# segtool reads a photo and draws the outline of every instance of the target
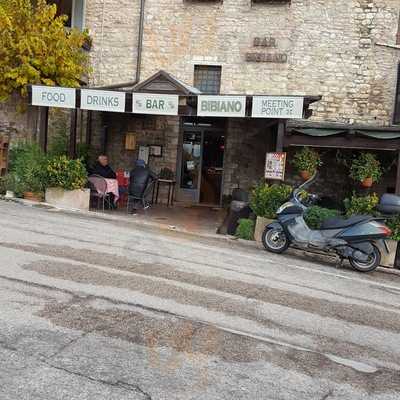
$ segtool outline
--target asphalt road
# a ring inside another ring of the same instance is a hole
[[[0,400],[88,399],[92,400],[165,399],[264,399],[317,400],[400,399],[400,276],[378,272],[366,275],[305,259],[268,254],[256,248],[246,247],[232,241],[205,239],[138,225],[28,207],[0,201]]]

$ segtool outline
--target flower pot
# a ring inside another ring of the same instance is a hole
[[[254,236],[255,241],[260,242],[262,241],[262,235],[265,229],[265,227],[274,221],[273,219],[266,218],[257,216],[255,229]]]
[[[89,211],[90,195],[90,189],[65,190],[61,188],[47,188],[45,195],[46,203],[54,206],[60,208],[72,209],[85,211]]]
[[[302,179],[306,181],[306,180],[310,179],[311,175],[309,171],[302,170],[304,171],[300,171],[300,175],[302,178]]]
[[[389,250],[389,255],[387,252],[385,247],[383,246],[379,246],[379,247],[381,254],[381,260],[380,265],[386,267],[391,268],[395,267],[396,256],[399,242],[396,241],[391,239],[386,239],[386,242],[388,246]]]
[[[368,177],[364,179],[361,183],[362,186],[366,188],[368,188],[372,187],[373,181],[371,177]]]
[[[41,193],[29,192],[24,192],[23,195],[24,199],[35,202],[41,202],[42,200],[42,195]]]

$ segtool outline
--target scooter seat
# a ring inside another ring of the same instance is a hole
[[[339,218],[330,218],[322,222],[320,230],[339,229],[346,228],[354,225],[359,223],[363,221],[371,220],[372,218],[371,216],[361,215],[357,215],[351,217],[347,219]]]

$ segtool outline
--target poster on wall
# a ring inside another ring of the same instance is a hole
[[[267,153],[266,158],[265,177],[266,179],[281,180],[283,181],[285,177],[286,159],[286,152],[276,152],[274,153]]]
[[[150,148],[147,146],[140,146],[139,149],[138,159],[141,160],[143,160],[147,165],[149,161]]]

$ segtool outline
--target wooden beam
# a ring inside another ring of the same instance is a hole
[[[400,149],[398,152],[397,170],[396,179],[395,190],[395,194],[399,196],[400,194]]]
[[[69,154],[70,158],[75,159],[77,154],[76,149],[77,129],[77,110],[75,109],[71,111],[71,122],[70,131],[69,150]]]
[[[47,152],[48,138],[48,124],[49,108],[47,107],[40,107],[39,110],[39,124],[38,141],[40,148],[45,152]]]
[[[86,139],[85,137],[86,145],[89,146],[90,146],[92,142],[92,111],[88,110],[90,111],[87,111],[87,118],[86,135]]]
[[[276,152],[282,152],[283,150],[284,145],[284,141],[286,125],[285,120],[280,120],[278,123],[277,135],[276,146]]]
[[[325,147],[332,148],[355,149],[381,150],[396,151],[400,148],[400,139],[392,139],[388,140],[382,139],[365,138],[357,136],[352,137],[350,136],[342,136],[316,137],[304,135],[286,135],[283,141],[284,147],[295,146],[302,146]]]

